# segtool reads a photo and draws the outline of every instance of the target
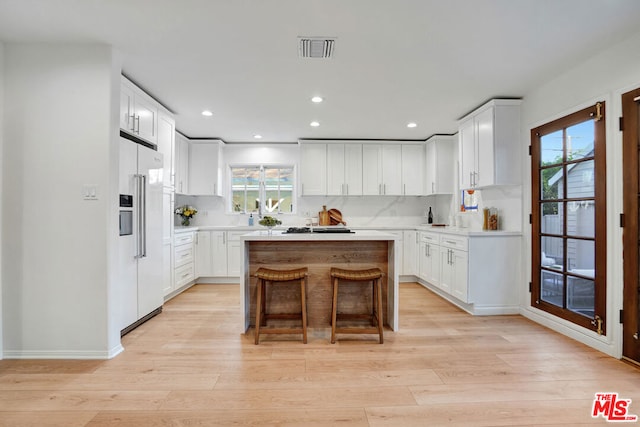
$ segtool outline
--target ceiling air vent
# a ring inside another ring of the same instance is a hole
[[[299,57],[304,58],[329,58],[333,57],[335,46],[335,38],[317,37],[299,37]]]

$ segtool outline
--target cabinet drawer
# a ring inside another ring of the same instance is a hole
[[[193,243],[194,239],[194,234],[193,232],[190,232],[186,233],[179,233],[175,234],[174,241],[174,245],[177,246],[186,244],[191,243]]]
[[[420,234],[420,238],[422,242],[431,243],[429,244],[439,245],[440,239],[441,238],[440,234],[436,233],[425,232],[421,232]]]
[[[185,265],[174,270],[174,274],[175,284],[176,288],[182,287],[194,279],[194,267],[193,262]]]
[[[440,245],[447,248],[456,249],[464,251],[468,251],[468,239],[467,237],[451,235],[442,235],[440,241]]]
[[[180,247],[176,247],[175,252],[175,269],[188,263],[193,263],[194,259],[194,250],[192,245],[184,245]]]

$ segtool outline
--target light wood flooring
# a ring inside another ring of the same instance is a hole
[[[472,317],[416,284],[400,284],[400,332],[385,331],[385,344],[379,345],[375,336],[343,337],[334,346],[329,343],[330,329],[312,329],[307,346],[295,339],[267,335],[259,346],[254,345],[252,329],[247,335],[239,334],[239,285],[197,285],[167,303],[162,314],[130,333],[122,340],[126,351],[110,361],[0,361],[0,426],[76,427],[87,426],[335,426],[515,426],[607,424],[603,419],[590,417],[595,392],[618,392],[621,398],[633,399],[629,412],[640,415],[640,370],[587,347],[518,316]]]

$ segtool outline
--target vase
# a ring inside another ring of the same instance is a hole
[[[182,226],[189,226],[190,224],[190,218],[188,217],[183,217],[182,222]]]

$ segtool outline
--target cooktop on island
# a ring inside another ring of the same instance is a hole
[[[338,228],[325,228],[319,227],[321,228],[313,227],[315,228],[305,227],[289,227],[284,233],[288,234],[301,233],[308,233],[312,232],[317,233],[354,233],[349,229],[340,227]]]

